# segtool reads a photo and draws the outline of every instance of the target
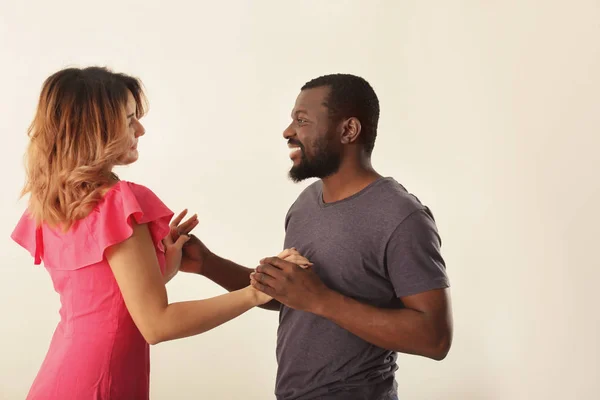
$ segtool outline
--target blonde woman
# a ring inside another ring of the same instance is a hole
[[[172,220],[173,212],[148,188],[131,182],[121,181],[112,171],[114,166],[130,164],[138,159],[138,142],[145,132],[140,120],[146,111],[146,100],[139,80],[98,67],[84,69],[68,68],[53,74],[44,83],[35,117],[29,129],[30,142],[27,152],[27,182],[22,194],[30,195],[28,207],[12,234],[12,238],[32,254],[35,265],[43,262],[61,299],[60,320],[43,363],[29,392],[28,399],[103,399],[118,400],[149,399],[149,345],[199,334],[216,327],[272,299],[251,286],[206,300],[169,303],[164,284],[177,273],[181,262],[183,245],[198,222],[195,215],[182,223],[186,210]],[[301,264],[309,263],[294,250],[286,250],[280,256]]]

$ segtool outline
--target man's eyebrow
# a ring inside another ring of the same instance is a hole
[[[307,114],[309,113],[305,110],[303,109],[299,109],[295,111],[292,114],[292,118],[293,118],[299,114],[302,113]]]

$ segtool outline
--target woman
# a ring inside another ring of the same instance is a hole
[[[105,399],[118,400],[147,399],[149,395],[149,345],[202,333],[236,317],[253,307],[266,303],[270,298],[250,287],[206,300],[168,303],[165,283],[177,273],[182,257],[182,247],[198,222],[195,215],[182,224],[185,210],[169,224],[173,214],[152,191],[141,185],[119,180],[112,170],[116,165],[132,164],[138,157],[137,142],[146,133],[139,120],[145,113],[145,98],[141,84],[137,79],[102,68],[92,67],[84,69],[69,68],[53,74],[44,83],[35,117],[29,129],[30,142],[27,152],[27,182],[22,194],[30,194],[28,208],[12,234],[12,238],[31,253],[36,265],[43,262],[61,299],[61,316],[46,357],[28,395],[28,399]],[[308,261],[292,249],[279,254],[299,264],[308,265]]]

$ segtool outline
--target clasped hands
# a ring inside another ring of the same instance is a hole
[[[313,264],[293,247],[285,250],[276,256],[262,259],[259,266],[250,274],[250,284],[255,289],[291,308],[309,312],[318,313],[319,307],[323,306],[325,298],[330,291],[312,268]],[[203,265],[206,259],[211,253],[202,242],[190,233],[198,224],[196,215],[181,223],[188,210],[183,210],[170,224],[170,234],[163,242],[166,248],[167,268],[166,272],[171,278],[179,271],[203,273]],[[185,244],[185,256],[182,260],[182,251]]]
[[[276,257],[268,257],[261,260],[259,265],[251,275],[251,285],[256,289],[270,296],[284,305],[294,309],[317,313],[319,308],[323,303],[323,299],[327,294],[329,290],[312,268],[313,264],[294,248],[285,250]]]

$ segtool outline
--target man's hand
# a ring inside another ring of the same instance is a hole
[[[276,257],[271,257],[261,260],[260,265],[256,268],[256,272],[251,275],[251,282],[252,286],[291,308],[314,313],[318,313],[319,307],[323,304],[323,300],[331,291],[311,268],[303,268],[295,264]]]
[[[291,308],[308,312],[318,315],[331,321],[366,341],[379,347],[404,353],[420,355],[437,360],[442,360],[448,352],[452,339],[452,319],[449,302],[449,292],[445,289],[437,289],[401,298],[405,308],[397,309],[378,308],[347,297],[327,287],[310,267],[305,269],[299,266],[275,257],[263,259],[261,264],[251,276],[252,286]]]
[[[180,271],[203,275],[204,271],[204,267],[208,258],[214,254],[205,246],[203,242],[194,235],[190,235],[190,239],[184,244]]]

